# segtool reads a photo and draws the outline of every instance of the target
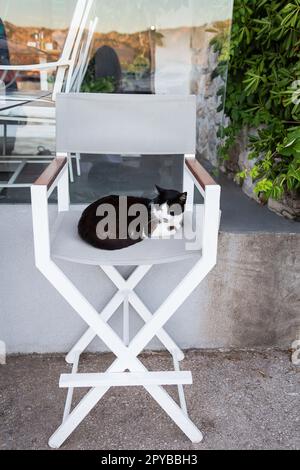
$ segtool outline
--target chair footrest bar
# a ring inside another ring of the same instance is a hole
[[[182,372],[148,372],[126,373],[109,373],[73,374],[62,374],[60,380],[59,388],[92,388],[112,386],[134,386],[157,385],[172,385],[187,384],[191,385],[193,381],[191,372],[184,371]]]

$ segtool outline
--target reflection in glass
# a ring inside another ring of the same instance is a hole
[[[93,54],[82,88],[84,92],[100,93],[196,94],[198,106],[198,126],[197,149],[200,155],[215,164],[217,160],[218,130],[224,119],[223,111],[233,0],[95,0],[93,14],[100,18],[94,37]],[[23,0],[1,0],[1,16],[6,32],[11,63],[36,63],[57,59],[63,47],[75,0]],[[108,192],[136,192],[144,194],[152,190],[154,184],[180,186],[181,174],[181,162],[173,158],[149,160],[145,158],[130,160],[116,156],[89,157],[84,155],[81,162],[82,176],[77,178],[72,188],[74,202],[84,201]],[[38,153],[37,149],[40,145],[54,153],[55,137],[52,129],[35,129],[34,136],[26,126],[17,128],[17,141],[13,150],[14,154]],[[20,90],[51,88],[54,78],[53,74],[46,75],[34,72],[17,74],[16,82]],[[101,169],[115,177],[102,179]],[[139,177],[130,178],[130,171]]]
[[[76,0],[50,0],[46,2],[39,0],[26,0],[21,2],[18,0],[1,0],[1,19],[4,25],[7,39],[7,45],[10,55],[10,64],[13,65],[39,64],[45,62],[55,62],[61,55],[67,34],[67,28],[69,27],[76,2]],[[45,78],[43,75],[34,71],[17,73],[17,81],[21,90],[28,89],[38,89]],[[53,73],[46,77],[51,89],[51,82],[53,82]]]

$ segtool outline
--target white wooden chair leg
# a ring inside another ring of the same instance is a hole
[[[70,154],[68,154],[68,158],[69,172],[70,179],[71,183],[74,183],[74,174],[72,160],[72,155]]]
[[[128,346],[130,342],[130,327],[129,308],[129,297],[130,293],[125,291],[124,295],[123,310],[123,341],[125,346]]]
[[[66,401],[63,419],[63,422],[65,422],[71,411],[72,404],[74,391],[74,388],[69,388]],[[78,370],[80,355],[79,353],[78,353],[74,362],[74,364],[72,370],[72,374],[76,374]]]
[[[73,363],[74,359],[78,350],[81,354],[97,336],[95,332],[90,328],[84,333],[84,334],[77,342],[67,356],[65,360],[69,363]],[[119,291],[114,296],[101,313],[101,317],[106,323],[110,319],[123,302],[124,298],[120,288]],[[144,277],[151,268],[151,266],[141,266],[134,271],[134,272],[126,282],[126,286],[127,290],[135,288],[138,284]]]
[[[67,165],[65,171],[60,180],[57,186],[58,196],[58,212],[65,212],[69,210],[70,206],[69,179],[68,168]]]
[[[129,301],[132,306],[144,321],[146,323],[154,317],[149,310],[137,295],[132,289],[129,296]],[[179,361],[184,360],[184,354],[169,335],[165,331],[164,329],[161,329],[156,335],[161,342],[172,355],[176,352],[176,356]],[[105,273],[112,281],[119,290],[125,290],[127,286],[127,283],[118,272],[115,267],[111,266],[103,266],[102,269]]]
[[[103,391],[102,397],[99,391],[99,389],[93,389],[86,395],[62,424],[52,436],[49,440],[49,446],[54,449],[59,449],[62,445],[88,415],[97,404],[108,389]]]
[[[184,391],[183,385],[179,383],[178,388],[178,392],[180,404],[182,411],[186,414],[184,415],[188,416],[188,413],[186,401]],[[173,356],[174,370],[178,372],[180,371],[179,361],[178,361],[176,356],[176,352],[174,352]]]
[[[190,440],[195,444],[202,442],[203,438],[203,434],[191,420],[183,411],[174,401],[168,394],[163,387],[145,387],[145,388],[161,407],[177,425]]]
[[[195,186],[194,181],[187,168],[185,164],[185,160],[187,157],[195,159],[195,155],[186,155],[185,154],[183,166],[184,164],[183,173],[183,190],[185,193],[186,191],[188,196],[186,206],[188,211],[192,212],[194,204]]]
[[[77,176],[80,177],[81,175],[81,155],[80,153],[76,153],[76,162],[77,172]]]
[[[73,364],[77,354],[79,353],[83,353],[95,338],[97,336],[92,328],[89,328],[84,334],[77,342],[69,353],[66,358],[66,362]],[[122,303],[124,298],[121,292],[117,292],[115,295],[100,314],[103,321],[108,322],[109,320]]]
[[[3,142],[2,151],[2,155],[5,156],[7,155],[7,125],[5,121],[3,124]]]
[[[152,314],[133,290],[149,271],[152,266],[139,266],[126,282],[114,267],[102,267],[102,269],[111,280],[113,275],[114,282],[119,291],[105,308],[101,314],[102,319],[107,322],[119,307],[123,300],[123,296],[120,291],[130,290],[129,301],[132,306],[141,317],[146,324],[153,316]],[[78,351],[82,353],[97,336],[95,332],[90,327],[74,346],[65,359],[69,363],[73,363],[74,357]],[[177,360],[180,361],[184,359],[184,354],[169,335],[169,334],[162,329],[158,332],[157,337],[166,348],[173,356],[176,353]]]
[[[177,345],[167,332],[162,328],[156,335],[159,340],[172,355],[176,355],[177,361],[182,361],[185,357],[183,352]],[[137,295],[133,291],[129,298],[131,305],[140,316],[146,324],[153,316],[153,315]]]

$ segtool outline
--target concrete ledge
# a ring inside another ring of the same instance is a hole
[[[231,233],[221,232],[218,265],[167,325],[167,329],[182,348],[213,348],[274,346],[289,347],[294,340],[300,338],[300,315],[299,292],[300,270],[300,234],[277,233]],[[1,225],[0,238],[0,280],[0,340],[5,341],[8,353],[47,353],[68,351],[85,329],[85,325],[36,269],[34,265],[30,207],[26,205],[0,206]],[[190,262],[155,268],[147,276],[144,282],[137,290],[154,313],[176,283],[180,281],[189,268]],[[101,309],[115,292],[109,281],[99,269],[86,266],[75,266],[70,263],[60,263],[63,269],[83,291],[97,309]],[[118,312],[111,323],[121,333],[121,312]],[[133,334],[141,325],[140,320],[134,315],[131,326]],[[105,345],[94,342],[90,351],[106,351]],[[160,349],[159,343],[151,343],[148,348]]]

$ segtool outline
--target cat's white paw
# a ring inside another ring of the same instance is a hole
[[[154,231],[152,233],[151,238],[155,238],[164,239],[169,238],[173,236],[177,233],[177,231],[176,227],[170,227],[170,225],[168,224],[161,223],[159,224],[158,224]]]

